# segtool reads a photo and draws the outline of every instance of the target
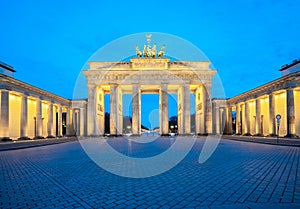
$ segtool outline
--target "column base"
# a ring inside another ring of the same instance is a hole
[[[285,138],[298,138],[300,137],[294,134],[288,134],[283,137]]]
[[[95,134],[90,134],[92,135],[87,135],[87,137],[101,137],[110,136],[108,134],[104,134],[100,135],[102,134],[97,135]],[[80,136],[83,137],[85,136]],[[75,137],[77,137],[76,135]]]
[[[5,142],[11,141],[13,140],[9,137],[0,137],[0,141]]]
[[[21,136],[23,137],[19,137],[18,140],[33,140],[27,136]]]
[[[196,135],[201,136],[208,136],[210,134],[206,133],[199,133]]]
[[[167,134],[160,134],[161,137],[169,137],[171,135]]]
[[[110,134],[105,136],[112,137],[122,137],[124,135],[120,134]]]
[[[49,135],[45,138],[56,138],[56,137],[52,135]]]
[[[44,139],[44,137],[42,136],[36,136],[32,139]]]

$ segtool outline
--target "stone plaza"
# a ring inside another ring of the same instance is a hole
[[[63,208],[300,208],[300,147],[269,145],[245,142],[240,142],[222,139],[217,148],[209,160],[202,164],[198,164],[198,158],[205,140],[203,137],[197,139],[190,153],[176,166],[170,170],[159,175],[147,178],[125,178],[110,173],[95,164],[84,152],[78,141],[68,142],[60,144],[6,151],[0,151],[1,167],[0,208],[48,208],[52,207]],[[129,147],[129,140],[117,138],[101,138],[96,140],[107,140],[110,145],[123,154],[138,158],[143,158],[153,156],[166,150],[174,142],[174,138],[160,138],[148,144],[132,143]],[[94,140],[90,138],[84,140]]]

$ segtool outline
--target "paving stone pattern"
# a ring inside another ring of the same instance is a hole
[[[227,140],[223,139],[210,159],[203,164],[199,164],[198,160],[204,141],[203,139],[198,139],[190,153],[174,168],[162,174],[152,177],[140,179],[127,178],[114,175],[97,166],[84,152],[78,141],[16,150],[0,151],[0,208],[140,208],[287,208],[300,208],[300,147],[295,147],[260,144]],[[109,143],[118,151],[133,157],[149,157],[164,151],[171,145],[173,139],[167,138],[162,138],[148,144],[133,144],[129,145],[127,140],[118,138],[119,139],[109,139]]]

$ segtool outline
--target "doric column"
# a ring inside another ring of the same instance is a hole
[[[212,130],[213,128],[212,133],[215,134],[216,134],[216,105],[213,101],[212,106],[212,116],[213,114],[212,121]]]
[[[238,104],[236,104],[236,134],[241,134],[240,126],[241,124],[240,109],[240,105]]]
[[[287,97],[286,95],[286,100],[287,114],[286,112],[287,118],[287,133],[286,137],[291,137],[295,136],[295,109],[294,111],[295,104],[294,97],[294,93],[293,89],[287,89],[286,91]]]
[[[48,111],[48,121],[47,132],[48,136],[54,136],[53,129],[53,103],[50,102],[49,104]]]
[[[275,129],[276,131],[275,126],[275,97],[272,93],[270,94],[269,95],[269,132],[270,136],[275,136]]]
[[[167,84],[163,84],[161,85],[160,94],[160,126],[161,134],[163,135],[168,134],[169,130],[168,117],[168,88]]]
[[[117,122],[118,126],[117,127],[118,135],[122,135],[123,133],[123,114],[122,99],[123,93],[122,95],[122,90],[119,86],[118,91],[118,111],[117,109],[118,113],[118,124]]]
[[[9,137],[9,91],[7,90],[3,90],[2,88],[1,92],[1,96],[0,111],[0,138],[3,137]]]
[[[70,107],[66,107],[66,125],[65,123],[66,127],[66,135],[70,135],[71,133],[71,128],[72,124],[71,119],[72,118],[71,115],[71,111]]]
[[[80,114],[78,109],[73,109],[73,115],[72,120],[73,118],[73,124],[72,122],[73,129],[75,133],[73,133],[77,135],[75,136],[79,136],[80,134]]]
[[[97,129],[99,133],[97,133],[101,135],[105,134],[105,115],[104,94],[105,96],[103,88],[99,87],[98,89],[97,104],[97,122],[98,127]]]
[[[57,129],[58,136],[62,136],[62,106],[60,105],[58,105],[58,110],[57,108],[58,113],[57,111],[58,115],[58,120],[57,118],[58,122],[58,128],[57,126],[58,130]]]
[[[95,125],[96,121],[95,122],[96,118],[96,85],[94,85],[88,84],[88,105],[87,109],[88,113],[87,118],[88,122],[87,125],[87,129],[88,129],[87,133],[89,136],[94,135],[96,135],[95,131],[96,123]]]
[[[259,99],[258,98],[255,100],[256,110],[256,122],[255,120],[256,124],[256,133],[257,135],[261,135],[262,134],[261,125],[261,104]]]
[[[80,108],[80,114],[79,119],[80,117],[79,125],[80,129],[79,130],[79,134],[80,136],[84,136],[85,134],[85,110],[84,108]]]
[[[215,122],[216,120],[215,126],[216,134],[221,134],[220,125],[221,124],[220,117],[220,109],[219,107],[215,107]]]
[[[207,85],[209,84],[205,85],[205,88],[203,92],[205,96],[204,103],[202,103],[206,106],[204,108],[205,120],[205,134],[211,134],[212,132],[212,112],[211,95],[211,85]]]
[[[42,103],[40,99],[37,99],[36,102],[36,136],[39,137],[37,136],[42,136],[43,133],[42,132],[43,123],[42,116]]]
[[[20,136],[23,137],[28,137],[28,123],[27,125],[28,121],[28,100],[27,95],[22,95],[21,100],[21,117]]]
[[[132,88],[132,134],[136,135],[140,135],[141,134],[140,119],[141,121],[140,110],[141,106],[140,105],[140,90],[138,85],[133,85]]]
[[[220,107],[220,112],[219,116],[220,114],[221,128],[221,134],[223,134],[227,132],[226,130],[227,116],[226,108],[222,107],[221,109]]]
[[[203,128],[200,127],[204,125],[201,122],[202,106],[201,102],[202,100],[201,98],[202,94],[199,86],[198,86],[195,92],[195,132],[196,134],[200,134],[202,129],[203,130],[204,130],[204,126]],[[179,100],[178,103],[179,105]]]
[[[111,85],[110,88],[110,134],[113,135],[118,135],[118,129],[117,131],[118,125],[118,87],[115,85]]]
[[[185,86],[181,86],[178,91],[178,133],[181,134],[188,134],[191,132],[190,123],[190,86],[188,85],[183,85]]]
[[[227,134],[232,134],[232,107],[230,106],[228,107],[227,108],[227,112],[228,116],[227,117]]]
[[[184,134],[188,134],[191,133],[191,129],[190,114],[190,86],[188,85],[184,85],[183,88],[183,111],[184,129]]]
[[[246,100],[245,105],[245,133],[250,133],[250,124],[249,109],[249,104]]]
[[[178,97],[177,95],[178,104],[177,109],[178,107],[177,112],[178,116],[177,121],[178,128],[177,130],[178,134],[183,134],[183,126],[182,111],[183,111],[182,108],[182,104],[183,106],[182,102],[183,98],[182,100],[182,88],[181,85],[178,89],[177,93]]]
[[[220,117],[219,108],[215,102],[212,103],[212,108],[213,118],[212,116],[213,124],[213,134],[220,134]]]
[[[206,90],[203,84],[201,90],[201,92],[202,98],[201,96],[202,100],[201,108],[202,110],[202,114],[200,118],[200,123],[202,124],[200,128],[200,130],[201,134],[205,134],[206,132],[206,107],[207,107],[205,103],[206,99],[207,99],[207,95]]]

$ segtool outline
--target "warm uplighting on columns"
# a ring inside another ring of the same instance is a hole
[[[286,92],[286,97],[287,113],[287,137],[294,137],[295,135],[295,111],[294,106],[295,108],[294,94],[294,90],[292,89],[287,89]]]
[[[20,137],[28,137],[28,99],[27,95],[22,95],[21,102],[21,124],[20,129],[21,127],[20,133]]]

